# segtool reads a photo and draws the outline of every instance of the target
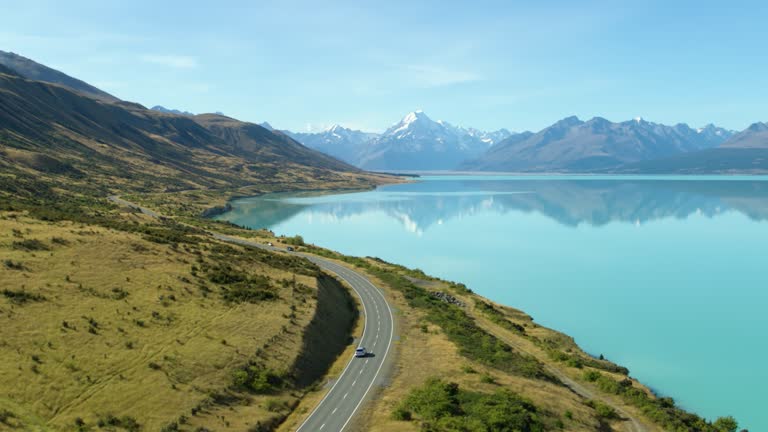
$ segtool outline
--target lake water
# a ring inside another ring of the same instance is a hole
[[[528,312],[540,323],[572,335],[584,349],[628,367],[633,375],[663,395],[673,396],[680,405],[710,419],[730,414],[751,431],[768,431],[768,342],[768,177],[593,177],[433,176],[416,183],[388,186],[367,192],[316,196],[276,195],[235,201],[231,212],[219,218],[254,228],[270,228],[278,234],[301,234],[306,241],[353,255],[381,257],[447,279],[462,282],[483,296]]]

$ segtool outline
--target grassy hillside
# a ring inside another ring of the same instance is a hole
[[[292,406],[304,386],[313,382],[345,347],[353,315],[349,293],[307,261],[219,243],[203,233],[167,222],[156,223],[134,213],[116,214],[111,210],[107,224],[54,220],[29,211],[7,211],[0,213],[0,278],[3,282],[0,298],[0,370],[0,406],[4,426],[25,430],[159,430],[164,427],[191,430],[198,428],[242,430],[277,420]],[[322,351],[326,357],[314,363],[308,362],[305,355]]]
[[[359,182],[369,185],[377,183],[372,177],[342,162],[302,146],[284,135],[271,132],[259,126],[220,116],[201,116],[194,118],[156,112],[128,102],[106,103],[87,97],[61,86],[26,79],[6,69],[0,69],[0,166],[5,174],[26,173],[45,176],[58,176],[56,180],[102,192],[121,191],[154,192],[217,188],[236,188],[251,185],[291,185],[308,189]]]

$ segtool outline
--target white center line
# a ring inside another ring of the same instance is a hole
[[[321,425],[320,430],[321,428],[322,430],[325,425],[325,423]]]
[[[347,399],[346,398],[348,395],[348,393],[345,393],[343,397],[343,399]]]
[[[332,414],[336,414],[334,413],[336,412],[338,408],[334,408],[334,411],[333,409]]]
[[[365,362],[367,364],[369,360],[368,358]]]
[[[353,387],[355,385],[357,381],[355,379],[352,384]]]

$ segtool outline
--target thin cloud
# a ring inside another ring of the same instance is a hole
[[[196,58],[190,56],[172,55],[143,55],[140,59],[144,62],[175,68],[186,69],[196,68],[198,66],[198,62]]]
[[[473,72],[458,70],[454,70],[432,65],[406,65],[405,69],[411,81],[416,85],[426,87],[439,87],[471,82],[483,80],[483,77]]]

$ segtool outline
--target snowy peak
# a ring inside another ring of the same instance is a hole
[[[422,110],[416,110],[405,115],[399,124],[408,125],[415,122],[420,120],[425,121],[432,121]]]
[[[314,133],[297,133],[289,131],[282,131],[292,138],[306,146],[322,152],[347,162],[352,163],[356,161],[357,156],[371,139],[376,138],[377,134],[346,128],[338,124],[335,124],[320,132]]]
[[[494,144],[512,135],[509,131],[502,129],[491,132],[487,132],[472,128],[459,127],[442,120],[434,121],[420,109],[407,114],[398,122],[369,144],[357,163],[362,168],[378,170],[398,169],[415,170],[448,170],[457,168],[460,163],[469,158],[477,157]]]
[[[151,110],[165,113],[186,116],[194,116],[194,114],[190,112],[186,111],[183,111],[175,109],[170,109],[160,105],[156,105],[151,108]]]

